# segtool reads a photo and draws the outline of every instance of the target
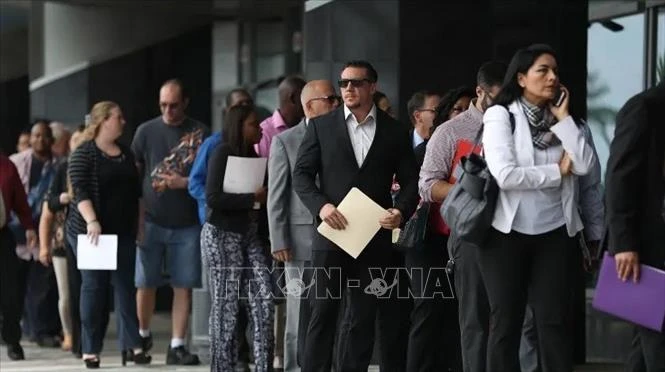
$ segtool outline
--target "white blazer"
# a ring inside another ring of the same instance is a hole
[[[500,190],[492,225],[497,230],[507,234],[511,231],[514,219],[524,190],[529,190],[547,187],[560,187],[565,220],[568,234],[572,237],[584,228],[578,209],[578,200],[576,178],[589,173],[594,161],[594,151],[587,141],[583,132],[570,116],[551,127],[551,131],[561,140],[563,149],[569,154],[572,160],[572,175],[561,178],[559,164],[534,165],[534,149],[528,121],[519,103],[514,101],[508,108],[515,118],[515,131],[511,134],[511,125],[508,111],[502,106],[496,105],[489,108],[484,115],[483,149],[490,173],[495,177]]]

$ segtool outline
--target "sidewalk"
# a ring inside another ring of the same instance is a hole
[[[157,313],[153,319],[154,347],[152,351],[153,361],[151,365],[138,367],[130,363],[124,369],[121,365],[120,353],[118,349],[114,316],[111,316],[103,354],[101,356],[101,368],[105,371],[121,371],[126,372],[149,371],[209,371],[210,367],[206,365],[192,367],[166,366],[165,362],[167,346],[170,340],[170,314]],[[23,344],[27,360],[15,362],[8,359],[6,346],[0,347],[0,372],[55,372],[59,371],[70,372],[87,371],[81,360],[76,359],[71,353],[55,349],[40,348],[36,344],[25,342]],[[614,364],[589,364],[584,366],[579,366],[574,370],[578,372],[622,372],[622,366]],[[378,366],[371,366],[368,372],[379,372]]]

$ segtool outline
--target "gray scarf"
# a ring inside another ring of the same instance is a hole
[[[520,97],[519,101],[528,120],[533,144],[537,148],[543,150],[551,146],[555,146],[561,143],[554,133],[550,131],[551,126],[556,125],[557,120],[547,108],[544,109],[527,101],[524,97]]]

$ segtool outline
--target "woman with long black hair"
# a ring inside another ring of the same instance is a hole
[[[209,322],[211,361],[211,370],[219,372],[233,371],[236,361],[236,323],[240,307],[240,297],[247,298],[254,331],[253,346],[256,371],[266,372],[272,370],[274,338],[273,330],[274,306],[272,295],[271,259],[267,251],[264,219],[267,190],[263,185],[253,193],[242,194],[228,193],[223,190],[226,169],[229,156],[258,158],[253,146],[260,141],[262,132],[254,107],[238,106],[230,109],[225,118],[221,144],[214,151],[209,161],[206,185],[206,200],[209,211],[201,236],[201,248],[208,276],[208,283],[212,302]],[[261,209],[254,209],[255,204],[259,204]]]
[[[488,371],[520,371],[518,354],[521,331],[527,300],[533,309],[538,335],[542,371],[572,371],[572,341],[567,319],[570,296],[570,255],[577,249],[576,234],[584,228],[578,209],[577,177],[588,173],[594,161],[594,151],[587,141],[583,131],[571,117],[568,110],[570,93],[559,81],[556,52],[547,45],[538,44],[517,51],[511,61],[501,90],[492,106],[484,114],[483,148],[489,170],[496,180],[500,190],[491,230],[485,246],[479,250],[479,265],[486,286],[491,312],[487,357]],[[564,100],[558,100],[559,92],[563,92]]]

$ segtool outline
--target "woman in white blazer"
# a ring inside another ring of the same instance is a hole
[[[568,324],[570,256],[577,247],[575,237],[583,227],[578,210],[576,178],[588,172],[594,160],[594,152],[585,139],[584,132],[569,115],[569,91],[559,83],[556,55],[552,47],[540,44],[517,51],[510,63],[502,89],[493,106],[484,113],[483,147],[488,167],[500,187],[500,191],[492,225],[493,229],[485,247],[480,251],[479,261],[491,308],[490,334],[488,342],[488,371],[520,371],[518,353],[526,301],[533,307],[539,341],[542,371],[572,372],[572,341]],[[553,105],[560,91],[566,96],[558,106]]]

